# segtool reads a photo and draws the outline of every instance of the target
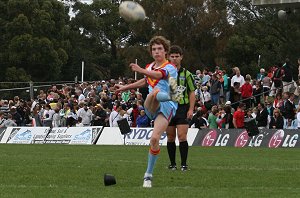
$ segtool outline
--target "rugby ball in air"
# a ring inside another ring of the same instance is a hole
[[[120,4],[119,9],[119,13],[122,18],[126,21],[129,22],[141,21],[145,20],[146,16],[144,8],[139,4],[133,1],[124,1]]]

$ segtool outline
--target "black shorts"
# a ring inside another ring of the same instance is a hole
[[[189,105],[187,104],[183,105],[178,105],[178,108],[175,115],[171,120],[169,124],[169,126],[184,125],[188,125],[189,123],[189,122],[187,118],[187,113],[189,109]]]

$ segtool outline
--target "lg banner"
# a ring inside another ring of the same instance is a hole
[[[299,130],[287,130],[289,129],[281,130],[283,129],[278,130],[264,129],[260,130],[260,132],[257,136],[249,137],[247,131],[244,129],[232,129],[228,130],[218,129],[207,129],[203,130],[200,130],[195,139],[192,145],[205,146],[223,146],[246,147],[268,147],[270,148],[287,147],[291,148],[296,147],[300,147],[299,138]]]

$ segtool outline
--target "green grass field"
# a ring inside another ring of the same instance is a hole
[[[190,147],[189,160],[190,170],[186,172],[176,171],[167,170],[168,160],[166,147],[163,147],[154,172],[153,188],[149,189],[142,188],[142,180],[146,165],[148,147],[142,146],[81,146],[59,145],[0,145],[0,197],[119,197],[239,197],[300,197],[300,149],[235,148],[223,147],[204,148],[200,147]],[[104,173],[111,173],[116,177],[117,185],[104,187],[103,178]]]

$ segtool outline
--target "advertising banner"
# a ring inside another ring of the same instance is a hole
[[[300,144],[298,140],[300,134],[300,130],[286,129],[277,129],[279,130],[271,129],[261,129],[259,134],[253,137],[249,137],[247,131],[244,129],[232,129],[228,130],[224,129],[204,129],[199,131],[192,145],[199,146],[222,146],[245,147],[266,147],[270,148],[287,147],[291,148],[296,147],[300,147]]]
[[[2,127],[4,128],[0,128],[0,144],[1,142],[1,141],[6,131],[6,127]]]
[[[16,144],[32,144],[36,141],[43,141],[50,129],[49,127],[8,127],[4,132],[4,133],[1,139],[1,143]],[[0,133],[1,135],[1,131]]]
[[[52,128],[52,129],[47,136],[44,143],[49,144],[95,144],[101,133],[103,128],[102,126],[98,127],[94,126],[96,127],[90,126],[92,127],[71,127],[67,128],[67,127]]]
[[[131,132],[125,135],[122,135],[118,127],[105,127],[97,143],[97,144],[102,145],[124,145],[122,144],[129,145],[148,145],[150,144],[150,140],[153,130],[153,128],[137,128],[133,127],[131,128]],[[196,137],[199,130],[200,129],[189,129],[188,134],[188,140],[187,140],[190,145],[194,142],[195,137]],[[161,136],[159,144],[163,146],[167,146],[167,136],[165,132]],[[176,142],[177,146],[179,144],[177,139],[176,138]]]

